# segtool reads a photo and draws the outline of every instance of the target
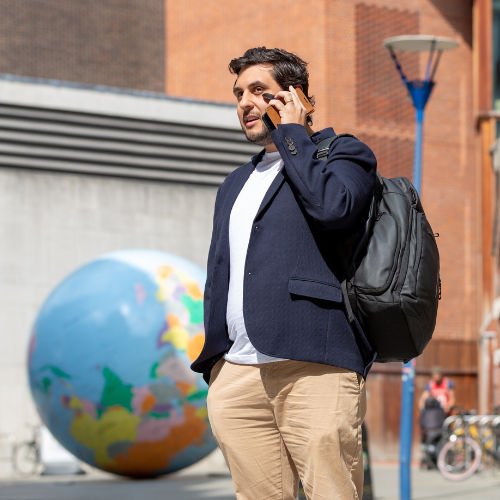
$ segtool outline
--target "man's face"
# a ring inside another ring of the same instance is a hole
[[[237,112],[241,126],[246,136],[249,141],[261,146],[265,146],[273,142],[269,131],[261,119],[269,105],[267,100],[261,95],[264,93],[271,93],[273,95],[282,90],[278,84],[271,75],[272,66],[268,65],[253,65],[241,71],[235,83],[233,91],[237,101]]]
[[[434,372],[433,374],[432,372],[432,378],[436,383],[440,383],[442,381],[443,377],[443,375],[442,374],[438,372]]]

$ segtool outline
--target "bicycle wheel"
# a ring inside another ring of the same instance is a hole
[[[23,476],[30,476],[35,474],[38,465],[36,444],[29,442],[24,442],[15,447],[13,458],[13,462],[14,466],[16,472]]]
[[[448,441],[442,448],[438,456],[438,467],[443,476],[448,479],[456,481],[464,480],[468,478],[479,468],[482,452],[480,446],[469,436],[464,438],[459,438],[454,441]]]

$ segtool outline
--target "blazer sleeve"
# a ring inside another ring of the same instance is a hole
[[[326,162],[314,158],[317,148],[301,124],[281,124],[270,134],[284,161],[286,173],[299,199],[305,210],[320,228],[327,230],[348,228],[355,225],[358,217],[371,199],[375,183],[377,162],[371,149],[356,138],[342,137],[336,140],[332,145]]]

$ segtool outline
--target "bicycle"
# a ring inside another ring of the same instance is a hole
[[[475,440],[468,436],[458,437],[454,433],[449,440],[442,448],[438,456],[438,468],[443,476],[448,479],[456,481],[464,480],[470,477],[479,468],[482,452],[480,447]]]
[[[453,422],[458,424],[457,427],[449,437],[448,441],[442,448],[438,457],[438,468],[444,477],[451,480],[458,481],[466,479],[472,476],[480,467],[483,454],[489,456],[500,465],[500,452],[496,449],[497,433],[496,431],[498,418],[494,416],[461,416]]]
[[[26,477],[34,475],[37,471],[41,463],[40,448],[40,425],[25,424],[32,429],[32,440],[21,442],[15,446],[13,456],[13,469],[19,474]]]

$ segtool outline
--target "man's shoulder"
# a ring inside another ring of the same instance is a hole
[[[238,167],[229,174],[222,183],[219,188],[219,192],[222,193],[227,192],[231,187],[237,181],[248,174],[254,167],[256,163],[255,159],[260,155],[260,153],[253,157],[246,163]]]
[[[343,156],[357,157],[360,159],[366,159],[370,160],[374,159],[374,155],[369,146],[357,137],[349,133],[345,133],[345,132],[337,134],[332,127],[328,127],[313,134],[310,138],[319,148],[322,142],[322,147],[328,147],[328,156],[333,158],[338,155]],[[336,138],[328,146],[327,145],[329,140]]]
[[[221,185],[222,186],[227,187],[227,186],[232,184],[236,180],[243,175],[246,168],[248,168],[251,163],[251,159],[250,161],[234,169],[225,179]],[[253,169],[253,164],[252,167]]]

